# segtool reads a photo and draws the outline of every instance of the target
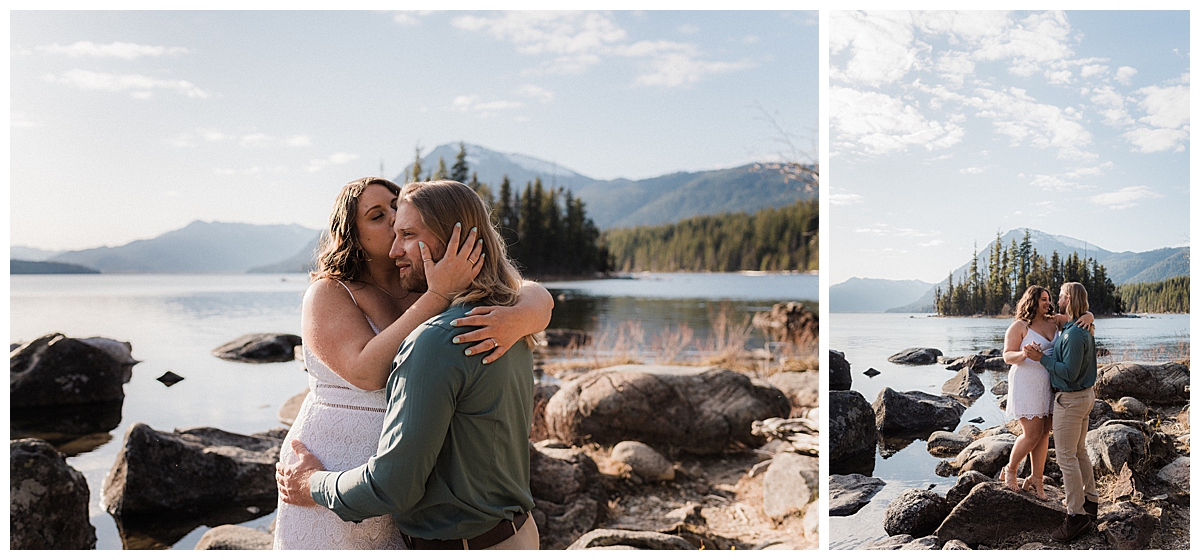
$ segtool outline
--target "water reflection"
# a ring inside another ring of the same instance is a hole
[[[274,511],[276,504],[275,500],[264,501],[250,505],[224,508],[200,512],[181,512],[177,513],[114,517],[123,547],[127,550],[168,549],[199,527],[215,527],[219,525],[244,523],[261,517]]]
[[[119,426],[122,418],[122,400],[114,402],[64,406],[34,407],[14,407],[10,409],[10,439],[35,438],[44,440],[69,457],[97,449],[112,439],[111,431]]]

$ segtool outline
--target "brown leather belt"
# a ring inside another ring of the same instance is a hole
[[[403,535],[406,545],[413,550],[477,550],[492,547],[515,535],[527,519],[529,514],[525,512],[520,512],[511,521],[503,520],[483,534],[471,539],[454,539],[450,540],[428,539]]]

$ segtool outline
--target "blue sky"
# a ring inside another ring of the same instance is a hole
[[[324,225],[334,195],[344,182],[384,170],[391,177],[410,162],[417,143],[426,149],[457,140],[546,159],[597,179],[653,177],[673,172],[722,168],[795,155],[762,114],[771,113],[799,150],[816,157],[818,71],[816,12],[119,12],[10,12],[10,243],[57,250],[122,244],[182,227],[193,220]]]
[[[1188,12],[834,12],[830,13],[830,161],[823,178],[829,186],[830,215],[822,221],[830,241],[828,274],[831,285],[856,277],[938,281],[970,259],[975,242],[981,249],[1000,233],[1023,227],[1074,237],[1111,251],[1141,251],[1189,244],[1190,74],[1189,19]]]

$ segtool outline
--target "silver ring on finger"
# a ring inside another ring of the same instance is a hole
[[[491,340],[493,343],[493,350],[499,346],[497,340],[496,342],[494,338],[488,340]]]

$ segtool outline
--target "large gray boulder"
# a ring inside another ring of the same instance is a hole
[[[846,359],[842,352],[834,350],[829,350],[829,391],[847,391],[851,389],[852,383],[852,378],[850,364]]]
[[[958,423],[965,408],[961,402],[951,397],[937,396],[918,391],[897,392],[887,386],[878,396],[872,406],[875,413],[877,430],[882,433],[908,433],[932,430],[953,430]]]
[[[89,491],[85,476],[67,464],[63,456],[45,441],[37,439],[10,440],[10,549],[61,550],[95,549],[96,531],[89,521]]]
[[[161,433],[142,423],[135,423],[128,429],[114,465],[102,485],[105,507],[114,517],[161,515],[174,515],[184,512],[199,512],[242,505],[250,506],[273,505],[276,499],[275,470],[284,434],[282,430],[256,435],[243,435],[212,428],[197,428]]]
[[[1123,397],[1133,397],[1144,403],[1177,404],[1186,404],[1189,400],[1190,371],[1188,367],[1176,362],[1158,363],[1145,363],[1119,362],[1101,366],[1098,371],[1095,386],[1097,399],[1117,400]]]
[[[1009,434],[1000,434],[995,436],[983,437],[973,442],[961,451],[951,463],[959,474],[971,471],[977,471],[990,475],[995,475],[1004,465],[1008,463],[1012,448],[1016,440],[1016,436]]]
[[[937,363],[937,358],[943,354],[940,350],[933,348],[908,348],[889,357],[888,361],[894,363],[908,365],[928,365]]]
[[[819,496],[819,460],[814,457],[785,452],[776,454],[763,478],[763,492],[764,512],[769,517],[778,521],[790,515],[803,512],[811,501]]]
[[[1160,524],[1159,519],[1150,513],[1142,506],[1134,502],[1124,501],[1118,503],[1111,509],[1099,517],[1097,528],[1106,539],[1112,548],[1118,550],[1142,550],[1147,549],[1153,536]]]
[[[751,433],[753,421],[775,417],[788,418],[791,408],[788,399],[779,389],[727,369],[709,367],[625,365],[595,370],[566,383],[548,402],[545,413],[548,430],[552,438],[577,445],[592,442],[604,445],[629,440],[673,446],[695,454],[712,454],[721,452],[737,443],[759,448],[766,440]]]
[[[911,488],[903,492],[890,502],[885,512],[883,528],[890,535],[906,534],[918,538],[929,535],[935,531],[949,513],[950,509],[945,498],[929,490]]]
[[[1030,531],[1048,532],[1059,526],[1066,515],[1062,505],[1063,494],[1058,488],[1047,486],[1048,500],[1042,501],[1029,492],[1015,492],[1008,490],[1002,482],[984,482],[975,485],[968,495],[959,502],[936,530],[934,534],[944,541],[958,539],[971,546],[996,543],[1019,533]]]
[[[942,457],[951,456],[955,456],[968,446],[974,441],[973,437],[945,431],[936,431],[931,433],[927,441],[927,449],[931,455]]]
[[[1190,457],[1184,456],[1176,459],[1158,472],[1157,478],[1165,482],[1186,494],[1190,494]]]
[[[806,371],[804,372],[783,372],[772,375],[767,379],[768,383],[780,389],[790,400],[794,413],[801,409],[810,409],[819,407],[819,371]]]
[[[979,377],[968,367],[963,367],[955,376],[948,380],[943,384],[942,391],[944,395],[954,396],[969,399],[975,399],[983,395],[985,391],[983,384]]]
[[[994,482],[994,479],[978,471],[973,471],[969,470],[959,475],[954,486],[949,489],[946,494],[947,501],[952,509],[964,498],[979,484],[986,482]]]
[[[830,412],[828,416],[829,428],[829,462],[833,464],[843,460],[860,458],[865,455],[873,455],[876,447],[877,433],[874,410],[862,395],[855,391],[829,391]]]
[[[1148,440],[1143,431],[1135,427],[1110,421],[1096,429],[1088,432],[1086,438],[1087,453],[1096,475],[1113,474],[1120,472],[1121,466],[1127,463],[1136,470],[1138,461],[1146,457]]]
[[[558,550],[564,549],[577,539],[597,526],[606,510],[608,498],[596,465],[581,449],[554,447],[547,445],[535,445],[530,443],[530,489],[536,506],[531,513],[539,529],[541,549]]]
[[[558,384],[535,382],[535,387],[533,397],[533,414],[529,439],[534,442],[541,441],[550,437],[545,416],[545,411],[549,401],[560,388]]]
[[[610,457],[615,462],[626,465],[640,478],[647,481],[665,481],[674,479],[674,466],[666,457],[648,445],[634,441],[624,441],[613,447]]]
[[[280,333],[253,333],[239,337],[212,350],[213,355],[224,360],[249,363],[266,363],[291,361],[295,359],[295,347],[301,344],[301,337],[292,334]]]
[[[829,479],[829,516],[846,516],[853,515],[870,502],[873,497],[886,483],[881,479],[855,473],[847,475],[831,475]]]
[[[16,408],[122,402],[124,398],[123,385],[131,379],[132,366],[136,363],[129,354],[130,344],[103,338],[74,339],[59,333],[51,333],[24,344],[10,352],[10,406]]]
[[[598,529],[581,536],[566,549],[571,550],[598,549],[646,550],[695,550],[695,547],[682,537],[649,531],[634,531],[614,529]]]
[[[220,525],[205,532],[195,546],[194,550],[271,550],[273,546],[273,536],[268,533],[254,529],[237,525]]]

